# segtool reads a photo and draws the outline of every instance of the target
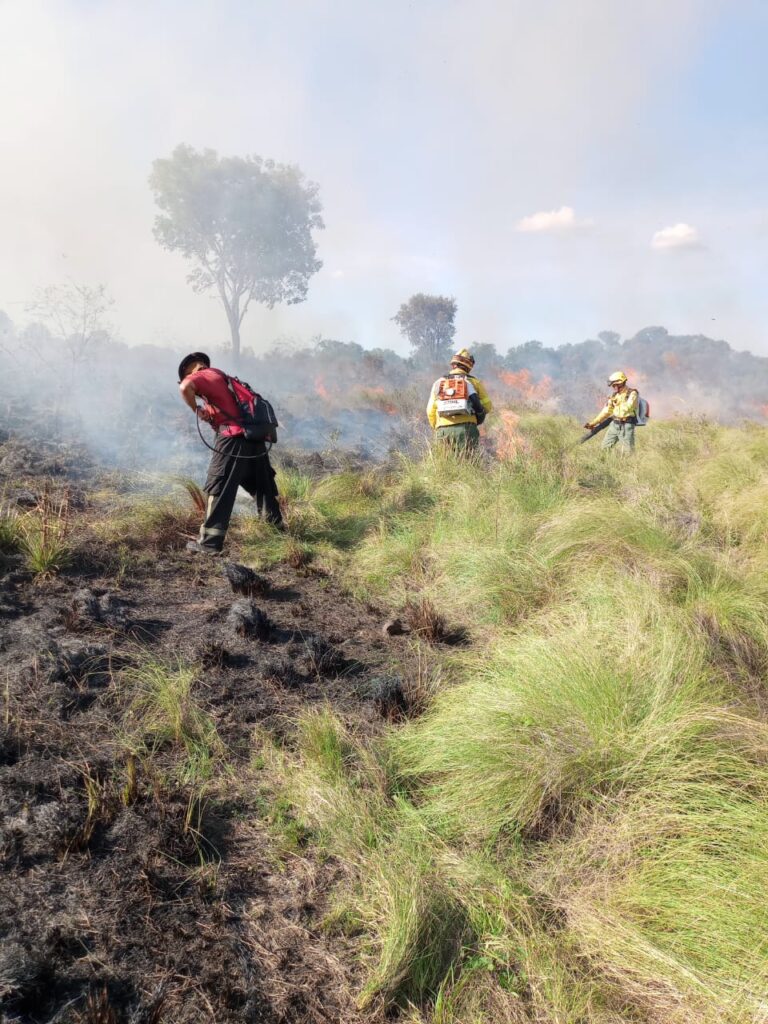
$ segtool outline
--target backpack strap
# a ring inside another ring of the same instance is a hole
[[[243,423],[238,419],[234,418],[227,414],[207,398],[204,398],[205,403],[219,414],[225,418],[225,423],[221,425],[225,427],[234,425],[243,428]],[[209,367],[216,373],[225,380],[228,389],[237,408],[238,402],[236,394],[232,385],[232,378],[222,371],[217,368]]]
[[[224,379],[226,383],[227,387],[235,402],[237,402],[237,397],[233,385],[233,378],[228,375],[220,370],[216,370]]]

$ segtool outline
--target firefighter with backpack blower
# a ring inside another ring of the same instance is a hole
[[[187,544],[187,550],[194,553],[220,554],[222,549],[238,490],[241,486],[256,499],[259,513],[263,507],[267,521],[279,529],[283,526],[274,472],[269,460],[268,445],[276,441],[277,421],[271,406],[244,383],[211,366],[209,357],[205,353],[195,352],[186,356],[178,366],[179,386],[182,399],[196,414],[197,418],[211,425],[217,434],[212,455],[204,488],[207,498],[206,514],[197,540]],[[202,399],[203,405],[197,405],[197,398]]]
[[[463,348],[451,358],[450,373],[440,378],[433,384],[427,409],[427,417],[437,439],[458,451],[471,451],[477,448],[480,436],[478,428],[492,408],[492,403],[482,382],[470,374],[476,361],[467,349]]]
[[[606,429],[602,443],[602,449],[611,449],[618,445],[619,451],[625,454],[631,454],[635,448],[635,428],[646,424],[650,413],[647,401],[641,397],[636,389],[629,387],[627,375],[622,371],[618,371],[610,375],[607,383],[611,386],[612,392],[603,408],[594,419],[584,424],[584,429],[590,432],[581,439],[586,441],[601,430]]]

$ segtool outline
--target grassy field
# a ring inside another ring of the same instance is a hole
[[[347,867],[326,927],[356,937],[366,974],[359,1001],[366,1008],[400,1007],[405,1020],[434,1024],[684,1022],[740,1024],[768,1021],[768,553],[768,431],[755,427],[727,429],[694,420],[655,424],[642,431],[634,459],[602,455],[597,442],[574,448],[578,431],[569,420],[532,414],[521,419],[509,459],[464,461],[437,452],[364,474],[343,474],[317,481],[294,471],[280,474],[290,534],[282,536],[255,525],[249,538],[253,564],[302,559],[330,569],[353,593],[413,619],[415,714],[376,737],[328,709],[306,713],[293,746],[261,751],[266,772],[318,848]],[[426,641],[446,631],[466,631],[468,642],[453,646]]]

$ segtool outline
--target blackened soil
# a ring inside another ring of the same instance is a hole
[[[290,743],[291,719],[300,708],[329,700],[375,730],[386,710],[370,688],[406,651],[402,638],[385,638],[380,615],[350,601],[327,577],[281,568],[264,574],[269,592],[248,598],[233,592],[220,560],[175,554],[139,563],[119,578],[93,572],[98,559],[87,559],[53,581],[34,581],[13,558],[0,567],[0,848],[3,876],[0,891],[0,1001],[7,1021],[106,1024],[193,1022],[352,1022],[360,1019],[354,1005],[354,958],[321,933],[324,899],[337,867],[276,848],[253,765],[254,731],[259,727]],[[162,770],[162,750],[150,770],[128,741],[130,696],[121,670],[145,652],[199,666],[195,697],[214,719],[232,774],[231,788],[220,783],[208,797]],[[256,627],[239,629],[234,603],[250,605]]]

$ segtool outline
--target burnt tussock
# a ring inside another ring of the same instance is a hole
[[[266,595],[269,591],[270,585],[267,579],[248,567],[234,563],[225,563],[224,568],[224,573],[229,582],[233,592],[251,597]]]

